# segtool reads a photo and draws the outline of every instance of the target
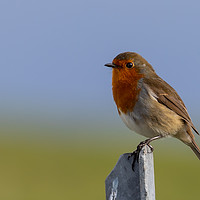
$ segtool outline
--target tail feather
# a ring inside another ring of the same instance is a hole
[[[200,149],[196,143],[195,141],[192,141],[191,145],[190,143],[190,148],[191,148],[198,158],[200,161]]]

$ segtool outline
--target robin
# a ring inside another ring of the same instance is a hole
[[[148,138],[148,139],[139,144],[136,151],[131,154],[135,154],[139,155],[139,152],[144,145],[149,145],[150,142],[162,138],[170,136],[177,138],[190,147],[200,160],[200,149],[195,142],[193,132],[192,134],[192,129],[199,135],[198,131],[194,126],[183,102],[177,93],[172,87],[156,74],[153,68],[143,57],[136,53],[132,52],[126,52],[120,54],[115,57],[112,63],[104,64],[108,67],[112,67],[112,88],[114,100],[116,104],[119,115],[129,129]]]

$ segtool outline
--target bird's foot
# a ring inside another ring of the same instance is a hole
[[[139,156],[140,152],[145,145],[148,145],[150,148],[152,153],[154,149],[153,148],[149,143],[150,143],[150,140],[148,139],[144,141],[143,141],[138,145],[136,150],[131,153],[128,157],[128,161],[133,155],[132,170],[134,171],[136,160],[138,163],[139,159]]]

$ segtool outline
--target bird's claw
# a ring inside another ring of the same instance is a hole
[[[138,145],[136,150],[131,153],[128,157],[128,161],[133,155],[132,170],[134,171],[136,161],[139,162],[139,156],[140,152],[145,145],[148,145],[151,150],[152,153],[154,149],[153,148],[149,143],[149,140],[144,140],[146,141],[143,141]]]

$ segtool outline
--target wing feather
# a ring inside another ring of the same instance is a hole
[[[144,79],[144,83],[150,88],[155,95],[155,97],[159,103],[160,103],[168,108],[173,111],[181,117],[184,121],[188,123],[197,134],[200,135],[199,133],[193,124],[185,106],[182,100],[175,90],[167,83],[162,79],[158,76],[156,75],[155,77],[151,77],[146,79]]]

